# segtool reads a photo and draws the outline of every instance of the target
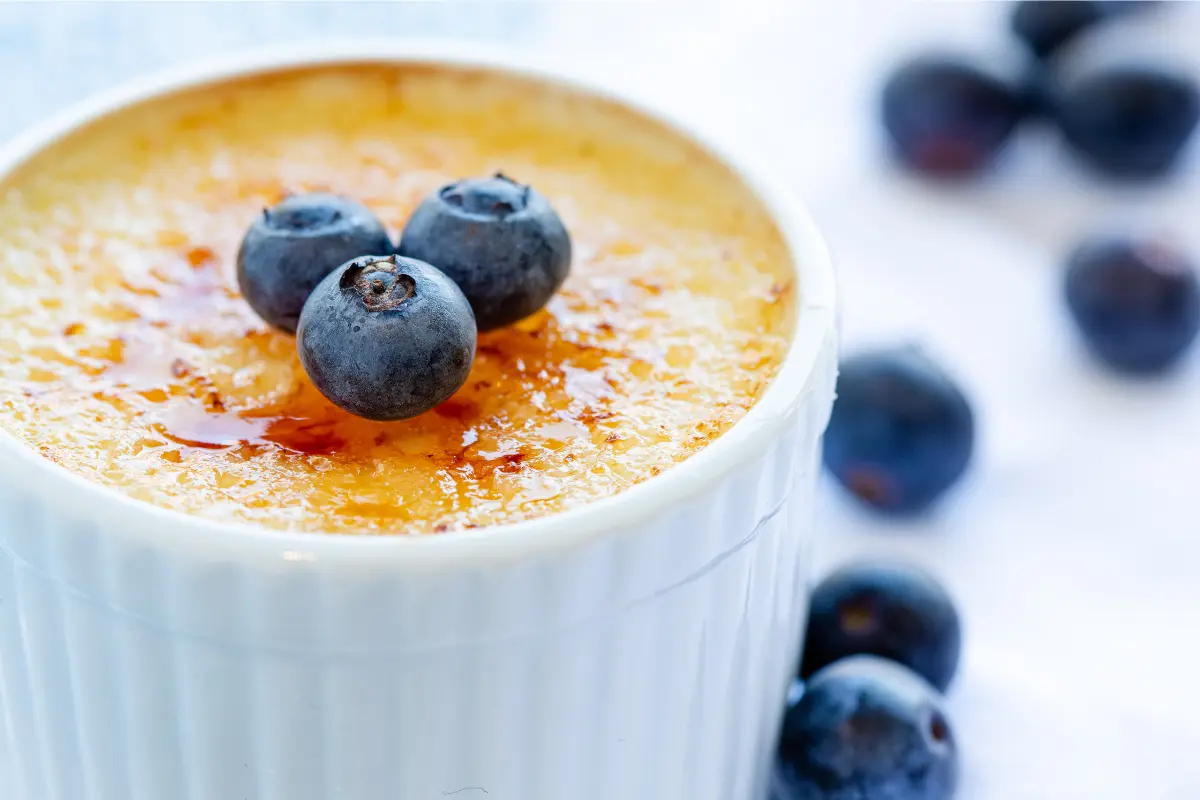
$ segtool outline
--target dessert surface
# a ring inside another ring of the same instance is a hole
[[[796,289],[782,236],[747,188],[708,155],[628,111],[533,82],[466,71],[356,66],[290,72],[191,91],[123,112],[75,134],[27,164],[0,186],[0,426],[67,469],[141,500],[214,519],[335,533],[430,533],[513,521],[547,514],[614,494],[685,459],[727,430],[760,398],[783,359],[794,322]],[[571,277],[544,310],[514,325],[480,334],[474,367],[463,389],[431,412],[404,422],[376,423],[333,407],[312,385],[298,362],[294,337],[267,326],[238,294],[234,266],[239,241],[256,214],[293,192],[329,191],[353,197],[371,208],[395,235],[424,195],[450,180],[501,170],[539,188],[559,210],[575,245]]]

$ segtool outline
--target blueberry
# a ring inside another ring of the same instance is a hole
[[[327,276],[313,292],[301,314],[297,335],[300,360],[317,389],[335,404],[358,416],[381,421],[411,418],[435,407],[463,385],[473,364],[477,331],[469,304],[453,281],[432,266],[416,260],[391,256],[357,258]]]
[[[422,201],[405,227],[398,251],[402,255],[432,263],[456,281],[470,302],[481,332],[509,325],[541,309],[566,279],[571,263],[571,243],[566,227],[545,198],[537,191],[499,174],[493,177],[462,180],[443,187]]]
[[[844,657],[865,654],[886,658],[908,667],[940,690],[945,691],[955,674],[960,656],[961,630],[959,618],[952,600],[941,584],[924,570],[904,564],[862,563],[841,568],[827,577],[813,590],[800,677],[806,680],[822,668]]]
[[[270,324],[289,332],[294,332],[305,301],[316,286],[331,272],[352,259],[368,255],[388,255],[392,249],[391,241],[382,224],[366,207],[352,200],[334,195],[316,193],[290,196],[264,213],[250,227],[241,244],[237,259],[237,275],[242,294],[257,314]]]
[[[898,69],[887,82],[882,93],[882,120],[896,155],[902,164],[917,171],[945,177],[963,176],[979,172],[993,162],[1026,112],[1026,106],[1019,89],[973,65],[950,58],[927,56],[912,60]]]
[[[914,346],[869,352],[850,357],[841,363],[835,404],[825,438],[824,461],[832,473],[855,497],[879,511],[911,515],[927,509],[965,473],[974,448],[974,415],[961,389],[931,360]]]
[[[1019,0],[1014,6],[1010,22],[1011,30],[1038,59],[1048,59],[1057,55],[1062,48],[1078,36],[1098,23],[1124,16],[1159,5],[1152,0]]]
[[[1151,374],[1161,372],[1178,362],[1191,345],[1200,329],[1200,287],[1194,267],[1185,255],[1160,242],[1127,238],[1106,237],[1090,240],[1079,246],[1069,258],[1065,281],[1065,294],[1068,307],[1091,352],[1102,362],[1117,371],[1132,374]]]
[[[1054,72],[1039,63],[1035,63],[1023,75],[1020,90],[1026,113],[1030,117],[1053,119],[1058,95],[1058,85]]]
[[[1109,0],[1102,4],[1107,18],[1122,17],[1137,12],[1153,9],[1163,5],[1164,0]]]
[[[1104,6],[1109,3],[1084,0],[1022,0],[1015,4],[1011,18],[1011,29],[1018,38],[1025,43],[1033,54],[1039,58],[1048,58],[1083,31],[1104,19],[1107,15]]]
[[[1194,80],[1187,75],[1149,67],[1123,66],[1104,69],[1086,75],[1064,88],[1056,106],[1056,120],[1066,141],[1093,169],[1116,178],[1143,179],[1161,176],[1174,166],[1200,120],[1200,93]]]
[[[957,745],[939,693],[921,678],[898,664],[869,656],[856,656],[833,664],[812,677],[799,699],[786,710],[777,756],[773,791],[778,800],[947,800],[955,795],[959,773]]]

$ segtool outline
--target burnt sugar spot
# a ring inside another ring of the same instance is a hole
[[[200,269],[215,265],[217,261],[217,256],[213,249],[206,246],[195,246],[189,248],[185,253],[185,258],[188,264],[194,269]]]
[[[326,455],[348,452],[348,443],[335,416],[311,415],[270,414],[260,410],[250,413],[230,411],[202,403],[183,401],[171,405],[156,414],[158,432],[172,442],[194,448],[211,449],[248,448],[247,457],[273,450],[305,455]]]
[[[271,420],[261,437],[263,441],[275,444],[290,452],[312,455],[330,455],[346,451],[348,441],[339,430],[339,424],[337,418],[301,418],[284,416]],[[378,440],[382,434],[372,440]]]
[[[527,457],[525,453],[521,452],[504,454],[497,460],[500,462],[497,467],[498,471],[509,474],[519,474],[522,470],[522,465],[525,461]]]
[[[214,412],[201,405],[190,403],[180,403],[163,410],[158,417],[157,429],[159,433],[172,442],[190,447],[205,449],[224,449],[259,440],[268,427],[268,421],[249,419],[223,411]]]
[[[457,421],[461,423],[467,423],[473,421],[479,414],[479,403],[465,397],[455,395],[434,408],[434,413],[444,418]]]

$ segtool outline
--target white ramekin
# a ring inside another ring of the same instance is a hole
[[[835,375],[834,279],[826,250],[808,218],[765,176],[677,123],[667,123],[738,170],[769,208],[789,242],[802,304],[791,351],[768,392],[741,422],[690,460],[624,493],[566,513],[507,526],[412,539],[285,534],[194,518],[142,504],[63,470],[0,432],[0,687],[20,800],[658,800],[751,800],[759,798],[806,608],[806,580],[814,533],[809,516]],[[173,72],[91,101],[0,150],[0,177],[52,142],[97,118],[165,93],[253,73],[320,63],[370,62],[466,65],[519,73],[612,99],[611,93],[508,56],[479,56],[478,47],[363,42],[258,53]],[[623,97],[625,105],[661,121],[661,116]]]

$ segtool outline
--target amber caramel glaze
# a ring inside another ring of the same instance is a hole
[[[346,66],[252,78],[187,92],[128,110],[75,133],[0,183],[0,425],[63,467],[144,501],[214,519],[335,533],[427,533],[518,521],[612,495],[681,461],[730,428],[764,392],[786,352],[797,302],[787,250],[771,218],[739,179],[696,147],[629,110],[528,80],[448,69]],[[450,179],[498,170],[539,187],[562,214],[576,245],[572,276],[546,310],[511,328],[482,335],[470,380],[450,401],[415,420],[384,425],[352,417],[324,401],[299,366],[292,337],[267,328],[238,296],[234,272],[236,246],[253,216],[291,191],[330,190],[357,197],[376,210],[395,235],[420,197]]]

